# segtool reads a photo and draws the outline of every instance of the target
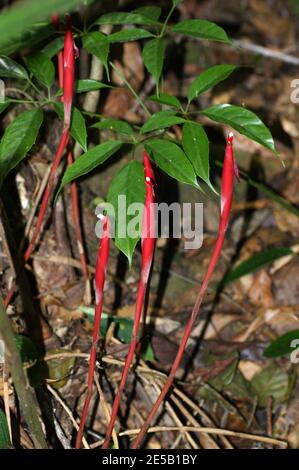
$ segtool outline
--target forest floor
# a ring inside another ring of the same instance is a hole
[[[185,0],[177,14],[181,18],[206,18],[221,25],[238,45],[207,44],[189,40],[170,50],[165,75],[165,91],[175,96],[185,96],[188,85],[204,68],[221,63],[231,63],[241,65],[231,78],[202,96],[200,106],[227,102],[246,107],[260,116],[271,130],[285,169],[271,152],[239,135],[234,139],[237,163],[247,176],[261,185],[251,185],[244,178],[236,188],[231,222],[220,261],[180,368],[175,388],[155,426],[162,427],[149,435],[146,445],[151,448],[268,448],[299,445],[299,382],[296,376],[298,366],[290,361],[290,354],[275,358],[265,358],[264,351],[271,342],[286,332],[299,329],[299,223],[299,134],[297,105],[291,101],[291,81],[299,77],[299,33],[296,12],[288,8],[286,1]],[[65,405],[76,419],[81,415],[86,389],[89,350],[91,345],[93,306],[84,303],[84,284],[77,257],[69,189],[55,207],[52,223],[47,225],[29,271],[34,295],[34,308],[40,309],[39,335],[47,368],[48,400],[53,400],[57,422],[61,424],[67,437],[76,435]],[[199,194],[194,190],[159,175],[159,202],[204,202],[204,235],[202,248],[191,250],[184,250],[184,240],[158,239],[149,297],[149,317],[141,360],[130,376],[121,408],[121,418],[117,425],[121,447],[128,447],[130,440],[147,415],[173,361],[216,239],[218,219],[218,203]],[[88,421],[86,439],[91,447],[101,446],[107,425],[107,414],[120,378],[132,326],[136,293],[140,271],[140,251],[135,252],[131,269],[122,255],[113,246],[106,281],[102,332],[105,336],[99,356],[97,385],[93,391],[92,413]],[[40,145],[39,150],[17,176],[16,186],[5,194],[6,204],[14,191],[21,204],[10,207],[9,222],[17,243],[31,212],[30,201],[34,201],[44,173],[52,157],[58,139],[49,122],[50,145]],[[124,163],[124,158],[80,181],[81,211],[90,272],[93,276],[99,240],[95,236],[95,207],[105,196],[112,177]],[[140,123],[141,115],[134,98],[123,88],[104,93],[99,104],[101,114]],[[122,66],[126,78],[134,71],[134,88],[141,94],[151,93],[151,84],[144,85],[144,72],[139,44],[132,42],[123,47]],[[222,159],[228,127],[210,124],[206,127],[211,143],[211,154]],[[21,299],[17,296],[8,311],[18,333],[26,333]],[[7,289],[13,277],[8,251],[3,242],[3,255],[0,259],[3,289]],[[215,294],[218,283],[239,264],[249,259],[252,263],[231,281],[226,277],[225,285]],[[271,188],[292,204],[284,207],[264,189]],[[245,47],[248,43],[265,48],[251,52]],[[23,446],[32,447],[28,436],[22,432]],[[213,179],[219,188],[219,172],[215,165]],[[285,256],[269,262],[281,248]],[[203,427],[216,428],[212,434],[199,429]],[[282,59],[277,59],[272,51],[281,51]],[[61,446],[53,435],[52,446]],[[66,351],[72,351],[72,357],[65,356]],[[14,187],[9,179],[7,188]]]

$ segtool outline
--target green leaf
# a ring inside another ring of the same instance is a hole
[[[84,79],[76,81],[75,80],[74,89],[74,93],[80,93],[93,91],[105,88],[113,88],[113,87],[102,82],[96,80],[90,79]],[[63,92],[60,89],[56,94],[56,96],[62,96]]]
[[[95,24],[111,24],[115,25],[130,24],[140,24],[149,25],[156,24],[156,20],[151,19],[148,15],[143,15],[139,13],[117,12],[113,12],[101,16],[100,18],[96,20]]]
[[[36,347],[30,338],[24,335],[19,334],[15,336],[16,345],[20,355],[22,363],[26,363],[30,364],[37,361],[39,358],[38,352]]]
[[[174,107],[180,109],[182,108],[181,105],[180,101],[174,96],[169,95],[165,93],[160,93],[159,96],[154,95],[148,97],[149,100],[163,104]]]
[[[132,29],[124,29],[120,31],[114,33],[108,36],[108,39],[109,43],[123,42],[134,41],[146,38],[151,37],[154,35],[148,31],[141,29],[134,28]]]
[[[64,36],[59,36],[47,44],[42,50],[43,53],[50,59],[51,59],[58,54],[58,52],[64,48]]]
[[[56,199],[58,195],[61,191],[65,185],[78,178],[92,171],[98,166],[103,163],[111,156],[118,151],[122,144],[122,142],[114,140],[111,140],[96,146],[84,154],[70,166],[67,169],[64,175],[57,194]]]
[[[289,398],[290,392],[290,378],[286,372],[278,368],[278,367],[275,363],[271,363],[260,372],[256,373],[251,381],[251,385],[252,385],[257,395],[258,399],[258,405],[262,407],[266,407],[268,402],[268,398],[271,397],[274,399],[274,406],[285,401]]]
[[[96,31],[85,34],[83,37],[83,47],[91,54],[95,55],[103,64],[105,68],[108,76],[108,60],[110,45],[107,36],[100,32]]]
[[[119,250],[125,254],[131,264],[133,252],[141,236],[141,219],[139,224],[136,228],[136,236],[129,236],[126,230],[128,226],[138,214],[128,214],[128,207],[132,204],[137,203],[144,204],[145,196],[144,169],[142,165],[136,161],[131,161],[122,168],[114,177],[110,185],[107,196],[107,201],[114,207],[115,213],[115,243]],[[125,197],[124,204],[125,206],[121,211],[119,207],[118,201],[119,196]],[[138,215],[142,218],[142,213]]]
[[[47,378],[50,382],[51,386],[56,389],[59,389],[65,386],[70,377],[71,372],[75,364],[75,357],[68,357],[66,353],[69,352],[65,349],[61,348],[56,348],[47,351],[48,356],[53,355],[65,354],[65,357],[59,357],[51,359],[47,362]]]
[[[292,250],[287,248],[273,248],[258,253],[241,263],[231,270],[223,279],[220,283],[221,287],[226,285],[244,276],[255,272],[264,266],[282,257],[294,254]]]
[[[214,23],[206,20],[194,19],[189,20],[185,20],[176,24],[172,29],[172,31],[178,33],[198,38],[211,40],[223,42],[230,44],[231,42],[228,37],[225,31],[220,27]]]
[[[115,323],[116,327],[114,331],[117,338],[121,341],[127,344],[131,342],[134,320],[130,318],[117,316],[109,314],[102,312],[101,319],[100,329],[100,333],[101,337],[105,337],[109,328],[111,323]],[[150,342],[148,338],[146,338],[142,341],[141,356],[145,361],[151,361],[155,359],[154,352]],[[86,314],[89,321],[94,325],[94,319],[95,311],[94,307],[87,307],[83,306],[79,309]]]
[[[211,187],[210,179],[209,174],[209,141],[207,136],[203,128],[200,124],[192,122],[184,123],[183,129],[182,142],[183,148],[193,167],[197,176],[201,178]]]
[[[199,75],[191,84],[188,90],[188,99],[189,103],[199,95],[206,91],[227,78],[237,67],[233,65],[216,65],[206,70]]]
[[[172,0],[173,7],[174,5],[175,7],[180,3],[183,1],[181,0]]]
[[[269,149],[276,154],[275,145],[270,131],[263,123],[257,115],[245,108],[228,104],[223,104],[210,107],[201,112],[214,121],[224,123],[229,125],[240,133],[257,142]]]
[[[29,381],[32,387],[40,387],[42,383],[43,377],[43,369],[42,365],[39,360],[39,356],[38,351],[35,345],[30,338],[24,335],[19,334],[15,336],[16,345],[20,355],[22,363],[26,366],[26,370]]]
[[[131,12],[134,13],[143,17],[145,17],[151,20],[156,22],[159,20],[161,13],[161,8],[157,6],[150,5],[148,6],[143,6],[136,9]]]
[[[141,127],[140,131],[141,135],[155,130],[162,129],[186,122],[186,120],[180,117],[174,115],[175,111],[173,110],[166,110],[155,113],[151,116],[145,124]]]
[[[43,112],[39,109],[34,109],[24,112],[15,118],[13,122],[7,127],[1,140],[0,147],[0,188],[4,180],[7,175],[12,169],[16,167],[27,154],[35,142],[38,134],[38,132],[43,120]]]
[[[91,79],[83,79],[75,82],[74,89],[75,93],[79,93],[93,91],[105,88],[113,88],[113,87],[100,81]]]
[[[0,449],[5,449],[9,447],[10,445],[10,439],[8,426],[6,418],[6,416],[2,410],[0,408]]]
[[[194,170],[188,158],[179,146],[169,141],[160,139],[153,139],[145,143],[145,147],[147,152],[152,155],[152,157],[156,165],[162,169],[168,175],[181,182],[186,183],[199,188]]]
[[[292,342],[299,339],[299,329],[293,330],[286,333],[281,336],[272,342],[264,351],[264,356],[268,358],[274,358],[286,355],[288,355],[293,352],[297,347],[298,349],[299,343],[296,347],[292,346]]]
[[[27,80],[28,76],[27,72],[24,67],[20,65],[12,59],[8,57],[2,56],[0,56],[0,77],[23,79]]]
[[[143,49],[142,56],[143,56],[144,64],[150,74],[154,77],[156,84],[160,83],[159,82],[163,67],[164,58],[165,50],[165,44],[163,40],[159,39],[155,39],[148,41],[145,45]]]
[[[87,134],[85,120],[83,114],[75,107],[72,108],[71,125],[70,132],[72,137],[77,141],[84,151],[87,151]],[[59,118],[63,121],[64,115],[64,109],[62,103],[55,103],[54,106]]]
[[[133,135],[134,132],[132,126],[126,122],[116,119],[110,118],[101,121],[92,125],[91,128],[107,129],[115,131],[121,134],[129,135]]]
[[[55,71],[54,66],[52,62],[46,54],[40,52],[33,55],[34,56],[29,56],[24,59],[27,66],[31,73],[44,85],[49,88],[53,85],[55,76]]]
[[[58,14],[62,14],[67,12],[71,12],[73,8],[79,6],[82,2],[82,0],[63,0],[65,1],[57,0],[28,0],[23,2],[19,2],[12,7],[1,13],[0,20],[0,29],[1,33],[0,40],[0,49],[2,49],[14,39],[17,38],[26,31],[31,31],[35,23],[39,23],[44,20],[50,20],[51,16],[55,11]]]

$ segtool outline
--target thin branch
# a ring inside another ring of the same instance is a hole
[[[15,337],[11,323],[6,314],[4,304],[2,299],[0,296],[0,333],[5,345],[5,349],[8,367],[12,376],[13,381],[20,404],[21,409],[31,434],[34,444],[37,449],[46,449],[47,447],[40,420],[37,413],[38,407],[37,401],[30,386],[29,385],[25,375],[20,357],[15,340]]]
[[[288,443],[282,440],[246,433],[233,431],[225,429],[215,428],[201,427],[187,426],[183,427],[173,426],[169,427],[165,426],[154,426],[156,427],[151,427],[146,431],[149,433],[165,432],[174,431],[180,431],[185,430],[185,431],[202,433],[229,436],[241,439],[246,439],[250,440],[278,446],[282,448],[288,448]],[[131,429],[122,432],[118,435],[123,436],[132,436],[137,435],[140,431],[140,429]]]

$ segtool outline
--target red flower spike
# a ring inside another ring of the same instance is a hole
[[[139,447],[146,433],[171,387],[175,378],[176,373],[180,364],[186,345],[195,322],[198,316],[201,304],[208,286],[211,277],[218,262],[224,241],[225,235],[228,225],[232,202],[233,194],[234,175],[236,175],[236,167],[234,158],[232,145],[233,139],[233,135],[229,134],[225,153],[224,164],[222,173],[221,206],[219,226],[217,238],[213,253],[205,276],[200,289],[192,312],[184,332],[183,338],[180,345],[174,362],[167,380],[158,398],[135,440],[132,447],[135,449]]]
[[[137,348],[138,336],[142,312],[143,311],[143,325],[145,324],[146,310],[143,310],[154,253],[155,245],[155,233],[154,208],[153,204],[155,199],[154,187],[155,183],[155,177],[148,157],[146,151],[144,151],[144,175],[146,187],[146,194],[144,206],[144,210],[142,224],[142,239],[141,243],[142,251],[142,257],[141,278],[138,287],[134,318],[134,322],[131,341],[123,372],[117,393],[112,408],[111,417],[102,449],[107,449],[111,437],[118,412],[121,398],[126,381],[133,359],[135,351],[139,353],[139,348]]]
[[[75,47],[72,34],[70,18],[68,16],[67,21],[67,30],[65,34],[64,47],[63,62],[64,66],[63,75],[63,89],[64,111],[64,127],[68,129],[70,128],[72,106],[74,85],[74,78],[75,56]]]
[[[47,186],[43,195],[40,211],[38,217],[37,223],[27,249],[23,258],[23,262],[19,269],[22,269],[24,265],[29,259],[34,248],[40,232],[51,193],[54,185],[56,171],[58,167],[64,152],[67,147],[69,140],[69,131],[71,115],[73,93],[74,81],[74,45],[71,27],[70,16],[67,19],[68,28],[65,35],[64,48],[64,53],[60,52],[59,67],[59,83],[64,89],[64,128],[58,149],[52,165]],[[5,306],[9,305],[15,291],[16,286],[16,282],[14,282],[5,299]],[[52,15],[52,21],[56,28],[59,28],[59,18],[57,14]],[[19,273],[18,271],[15,276],[18,277]],[[62,62],[62,58],[64,58],[63,64]]]
[[[85,424],[87,416],[92,395],[93,380],[96,362],[97,345],[99,338],[99,334],[102,310],[103,302],[103,293],[107,268],[110,243],[110,234],[109,220],[108,216],[102,216],[103,224],[103,231],[99,246],[98,256],[97,258],[95,280],[96,303],[94,325],[93,341],[90,356],[88,376],[88,389],[83,409],[79,429],[76,438],[76,449],[80,449]]]

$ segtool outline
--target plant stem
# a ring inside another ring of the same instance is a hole
[[[25,375],[19,353],[16,346],[15,337],[10,321],[6,314],[2,297],[0,297],[0,333],[3,339],[5,345],[5,349],[8,366],[12,376],[13,381],[23,414],[31,434],[34,444],[37,449],[46,449],[47,446],[40,421],[37,413],[38,405],[35,397],[29,385]]]
[[[175,376],[182,359],[186,345],[195,322],[199,314],[201,305],[209,283],[217,264],[222,249],[229,220],[232,202],[234,175],[238,178],[238,171],[234,160],[232,144],[233,138],[233,134],[229,134],[225,154],[222,176],[221,199],[220,218],[217,239],[206,273],[199,291],[190,317],[188,321],[175,359],[166,382],[161,392],[150,413],[142,426],[140,431],[132,447],[135,449],[139,447],[147,431],[175,380]]]
[[[168,23],[170,18],[176,7],[176,6],[174,3],[168,14],[164,23],[161,31],[159,36],[157,37],[163,37]]]
[[[155,177],[146,151],[144,151],[144,176],[146,188],[146,194],[144,206],[144,210],[142,224],[142,240],[141,244],[142,252],[142,257],[141,278],[138,287],[135,311],[133,328],[130,346],[118,390],[113,404],[110,421],[103,446],[104,450],[108,448],[109,442],[113,431],[119,408],[121,399],[127,378],[133,359],[135,351],[139,356],[140,349],[137,345],[139,329],[142,313],[143,311],[142,331],[144,328],[146,317],[146,296],[154,254],[155,246],[155,217],[154,208],[155,194],[154,190],[155,182]]]
[[[124,82],[135,98],[139,104],[145,112],[150,118],[151,114],[149,110],[146,106],[142,100],[130,84],[126,79],[120,70],[110,61],[109,63],[110,65],[119,77]]]
[[[76,439],[76,449],[80,449],[85,424],[88,413],[92,395],[94,372],[95,372],[96,358],[102,312],[103,300],[103,293],[107,268],[110,242],[109,225],[109,221],[108,216],[103,216],[103,233],[100,241],[96,267],[95,283],[96,297],[95,319],[94,324],[93,341],[90,355],[88,375],[87,395],[85,401],[81,417],[80,424]]]

